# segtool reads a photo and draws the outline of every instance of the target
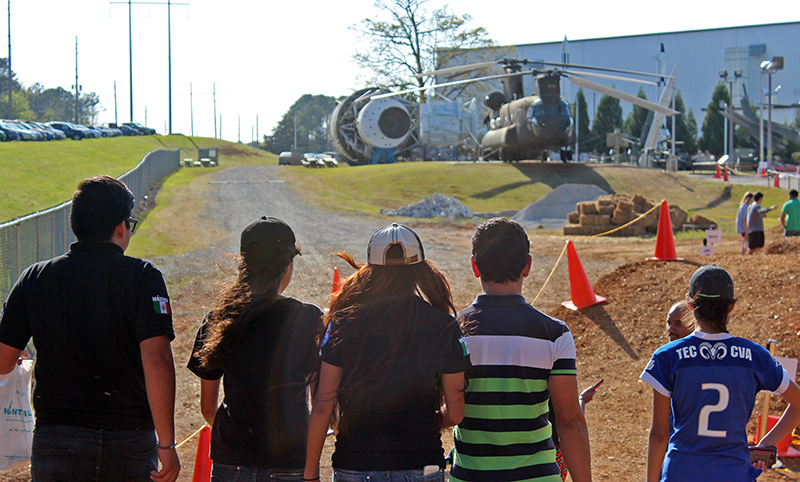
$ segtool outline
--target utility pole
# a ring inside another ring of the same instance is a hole
[[[78,124],[80,123],[80,95],[81,87],[79,83],[78,74],[78,39],[76,35],[75,42],[75,85],[73,86],[75,90],[75,123]]]
[[[129,0],[126,2],[109,2],[112,4],[122,4],[127,3],[128,7],[129,21],[129,61],[130,83],[130,122],[134,122],[133,91],[132,56],[132,36],[131,5],[134,3],[138,5],[166,5],[168,12],[168,99],[169,121],[167,134],[172,134],[172,99],[171,76],[171,5],[177,5],[188,6],[188,3],[173,3],[169,0],[166,3],[162,2],[151,2],[145,1],[135,2]]]
[[[215,95],[216,97],[215,86],[215,82],[213,82],[212,85],[212,98],[213,102],[214,124],[214,137],[218,139],[217,120],[216,106],[216,102]],[[221,117],[220,119],[220,131],[221,129]]]
[[[241,145],[241,115],[239,115],[238,118],[238,141]]]
[[[8,0],[8,97],[7,116],[8,120],[13,118],[12,90],[12,80],[11,57],[11,25],[10,4],[10,0]]]
[[[191,134],[193,138],[194,136],[193,113],[193,100],[192,87],[192,83],[190,83],[190,106],[191,126]]]
[[[116,85],[116,81],[114,81],[114,93],[115,113],[115,126],[119,125],[118,124],[117,113],[118,115],[117,106],[117,96]]]

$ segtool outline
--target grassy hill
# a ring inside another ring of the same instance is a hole
[[[277,158],[272,154],[237,144],[210,138],[171,135],[90,139],[79,141],[21,142],[7,142],[0,145],[0,222],[5,222],[27,214],[54,206],[71,199],[73,192],[80,180],[95,175],[105,174],[118,177],[137,165],[146,153],[155,149],[181,149],[181,158],[197,158],[197,148],[220,147],[220,162],[222,166],[246,163],[277,163]]]
[[[395,209],[437,192],[455,197],[475,212],[492,212],[523,209],[563,183],[594,184],[610,193],[639,194],[655,201],[664,199],[692,213],[701,214],[719,223],[726,234],[735,234],[735,215],[742,196],[750,187],[707,181],[692,177],[686,172],[668,174],[660,170],[618,165],[598,165],[526,162],[522,163],[439,163],[417,162],[386,165],[373,165],[333,169],[311,170],[300,167],[285,167],[281,176],[292,182],[292,186],[306,202],[331,210],[379,215],[380,208]],[[784,190],[762,187],[765,197],[762,205],[782,204],[787,198]],[[767,229],[778,222],[773,214],[766,222]],[[763,185],[759,179],[754,178],[754,184]]]

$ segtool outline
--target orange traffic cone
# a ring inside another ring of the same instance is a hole
[[[605,302],[607,299],[596,295],[594,292],[574,247],[572,241],[568,240],[567,243],[571,300],[562,303],[563,306],[572,310],[580,310],[598,304]]]
[[[780,187],[779,178],[780,177],[778,173],[775,173],[774,178],[774,187],[778,188]]]
[[[717,179],[719,179],[721,176],[721,169],[719,164],[717,164],[716,169],[716,173],[714,177]]]
[[[192,480],[192,482],[210,482],[211,478],[212,461],[210,457],[211,426],[206,425],[200,432],[194,469]]]
[[[332,293],[336,293],[341,287],[341,283],[339,270],[338,266],[334,268],[334,273],[332,289]]]
[[[727,182],[728,180],[729,182],[728,171],[727,164],[724,168],[724,175],[723,180]]]
[[[655,252],[655,256],[651,258],[647,258],[647,260],[669,261],[682,260],[681,258],[677,258],[676,253],[673,236],[671,220],[667,203],[665,200],[662,200],[659,222],[657,233],[657,238]]]
[[[766,178],[767,176],[767,170],[764,168],[760,168],[760,177],[762,178]]]

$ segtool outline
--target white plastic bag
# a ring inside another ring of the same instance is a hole
[[[18,365],[12,372],[6,375],[0,376],[0,470],[12,469],[24,467],[30,463],[32,436],[34,425],[33,411],[31,407],[29,393],[33,362],[29,360],[23,360],[22,365]]]

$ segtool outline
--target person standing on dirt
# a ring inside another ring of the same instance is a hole
[[[760,202],[763,197],[762,192],[756,192],[753,196],[753,202],[749,205],[747,217],[748,223],[747,227],[748,233],[748,238],[749,254],[755,254],[762,249],[765,243],[763,218],[771,211],[777,208],[774,204],[768,208],[762,208]]]
[[[673,304],[668,313],[666,323],[668,338],[672,341],[688,336],[694,329],[690,314],[691,310],[685,300],[680,302]]]
[[[247,226],[241,234],[238,274],[223,289],[213,310],[206,317],[198,333],[188,368],[201,379],[201,412],[212,429],[211,439],[212,479],[221,482],[231,482],[239,480],[266,481],[271,480],[302,481],[309,413],[307,389],[310,379],[317,369],[317,341],[322,329],[322,312],[318,307],[281,295],[291,281],[294,268],[293,259],[300,254],[293,231],[287,224],[277,218],[264,216]],[[223,404],[218,404],[220,379],[224,386]]]
[[[728,321],[735,304],[733,280],[725,270],[712,264],[696,270],[690,280],[687,302],[694,316],[697,328],[691,335],[669,343],[656,350],[640,377],[653,387],[653,417],[649,438],[647,460],[647,481],[692,480],[738,482],[753,482],[764,467],[763,462],[751,465],[746,430],[758,391],[766,390],[778,393],[790,404],[781,419],[760,442],[760,446],[773,446],[800,424],[800,388],[766,349],[746,339],[733,337],[728,332]],[[670,414],[674,415],[674,431],[670,422]]]
[[[736,228],[737,232],[742,238],[741,254],[746,255],[749,249],[748,242],[747,217],[748,213],[748,208],[753,199],[753,193],[747,190],[744,194],[738,208],[736,222]]]
[[[558,428],[559,444],[573,482],[591,481],[590,448],[586,423],[580,406],[577,385],[576,350],[573,338],[566,324],[539,311],[527,303],[521,293],[524,279],[529,275],[531,267],[530,245],[526,232],[517,222],[504,218],[493,218],[479,225],[472,236],[472,267],[474,275],[480,279],[484,294],[478,295],[474,302],[459,314],[468,335],[466,339],[473,365],[467,372],[466,415],[454,430],[455,446],[450,481],[495,482],[523,480],[561,481],[548,419],[548,401],[552,399]]]
[[[443,275],[425,256],[419,237],[408,227],[394,223],[378,230],[370,240],[367,254],[368,264],[358,265],[348,253],[337,253],[357,271],[343,282],[341,289],[334,294],[325,321],[328,326],[320,347],[321,368],[310,420],[304,481],[319,480],[319,463],[328,427],[335,411],[338,419],[335,451],[332,456],[334,482],[366,481],[379,482],[444,482],[445,462],[440,429],[458,423],[464,415],[464,371],[471,366],[461,330],[456,320],[449,284]]]
[[[782,207],[780,220],[785,229],[784,236],[787,237],[800,236],[800,200],[798,200],[798,192],[795,188],[789,191],[789,199]]]
[[[33,399],[36,420],[32,446],[31,473],[33,481],[68,480],[88,480],[106,482],[139,481],[174,482],[181,468],[175,446],[174,418],[175,372],[170,342],[174,337],[168,294],[161,272],[150,262],[124,255],[138,221],[131,217],[135,199],[123,182],[105,175],[82,180],[73,196],[70,217],[71,227],[78,241],[72,244],[66,254],[33,265],[22,273],[11,291],[0,319],[0,373],[9,373],[31,337],[36,348]]]

